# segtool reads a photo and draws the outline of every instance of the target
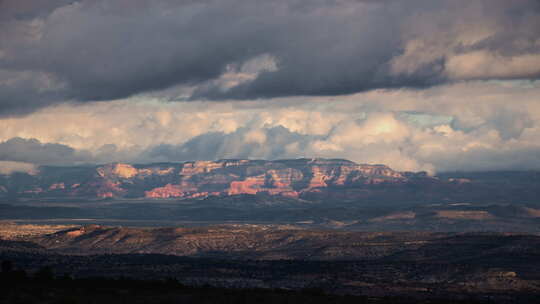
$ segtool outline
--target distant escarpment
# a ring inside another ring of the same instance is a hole
[[[133,198],[170,199],[203,198],[213,196],[228,196],[244,194],[261,194],[306,199],[331,196],[350,195],[351,189],[355,190],[357,195],[361,195],[361,190],[373,187],[399,187],[419,183],[430,184],[438,181],[424,173],[397,172],[384,165],[357,164],[348,160],[334,159],[302,159],[269,161],[240,159],[242,160],[197,161],[179,163],[166,163],[135,165],[116,163],[99,166],[57,167],[41,167],[38,173],[31,174],[19,173],[0,176],[0,196],[11,197]]]

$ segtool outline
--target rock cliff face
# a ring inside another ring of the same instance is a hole
[[[191,198],[263,193],[298,198],[332,190],[368,187],[375,185],[404,185],[419,177],[430,178],[420,173],[403,173],[395,171],[383,165],[375,165],[357,164],[350,161],[337,159],[297,159],[272,161],[254,160],[235,160],[201,161],[178,163],[166,163],[143,165],[133,165],[117,163],[94,167],[60,168],[56,167],[43,167],[37,175],[25,176],[28,180],[23,184],[9,190],[9,182],[1,186],[7,189],[4,192],[38,196],[60,196],[106,198],[115,198],[119,197],[132,198],[143,197],[157,199],[178,198]]]

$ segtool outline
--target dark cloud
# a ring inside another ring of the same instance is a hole
[[[0,161],[4,161],[25,162],[37,164],[70,164],[80,162],[89,161],[93,159],[92,155],[86,151],[78,151],[68,146],[54,143],[52,144],[48,143],[44,144],[35,139],[13,138],[0,143]]]
[[[490,113],[486,115],[487,117],[479,121],[473,122],[464,122],[458,117],[454,117],[451,124],[454,129],[469,132],[476,130],[491,130],[496,131],[502,139],[506,141],[512,139],[519,139],[523,132],[528,128],[534,128],[537,123],[527,112],[517,109],[513,109],[507,106],[497,106],[490,109]]]
[[[302,135],[281,126],[269,128],[255,128],[245,127],[228,134],[221,132],[208,132],[195,137],[180,145],[162,144],[152,146],[145,150],[119,150],[115,144],[108,144],[101,147],[93,153],[87,150],[73,148],[67,145],[54,143],[42,143],[36,139],[27,139],[16,137],[0,143],[0,162],[17,162],[41,165],[70,165],[95,163],[126,162],[143,163],[200,160],[212,160],[228,158],[249,158],[272,159],[298,157],[306,148],[310,142],[321,137],[310,135]]]
[[[140,93],[161,91],[174,86],[189,86],[195,89],[191,99],[244,99],[307,95],[336,95],[353,93],[377,88],[424,87],[455,80],[474,79],[539,78],[540,72],[533,63],[540,55],[538,50],[540,6],[536,0],[505,1],[501,0],[458,1],[454,0],[437,1],[417,0],[410,1],[236,0],[179,1],[165,0],[153,1],[131,0],[31,1],[5,0],[0,2],[0,71],[5,76],[0,78],[0,115],[20,114],[58,102],[112,100]],[[226,89],[216,80],[227,71],[263,54],[273,56],[277,70],[260,72],[252,81],[237,83]],[[473,54],[479,68],[467,66],[469,59],[456,56],[474,50],[488,53]],[[494,30],[485,36],[465,37],[470,28],[472,32],[479,28]],[[410,41],[424,40],[425,47],[411,48]],[[22,79],[20,73],[31,73]],[[515,59],[519,54],[530,56]],[[492,65],[504,66],[493,70]]]
[[[19,20],[32,19],[37,17],[46,16],[56,9],[63,6],[71,4],[75,2],[75,0],[50,0],[46,1],[16,0],[2,0],[0,3],[0,17],[2,20],[6,20],[10,21],[14,19]]]

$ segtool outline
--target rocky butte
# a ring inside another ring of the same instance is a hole
[[[435,180],[424,173],[397,172],[384,165],[357,164],[344,159],[297,159],[269,161],[240,159],[240,160],[194,161],[179,163],[164,163],[135,165],[120,163],[116,163],[99,166],[73,167],[41,167],[38,173],[30,174],[20,173],[8,176],[0,176],[0,182],[4,195],[31,196],[106,198],[142,198],[163,199],[202,198],[212,196],[228,196],[244,194],[258,194],[263,193],[294,198],[299,198],[322,193],[331,189],[346,189],[366,187],[373,185],[403,185],[419,179]]]

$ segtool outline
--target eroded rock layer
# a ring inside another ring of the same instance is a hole
[[[24,176],[28,181],[14,189],[9,189],[9,183],[2,186],[6,193],[23,193],[27,195],[38,195],[107,198],[123,197],[128,198],[146,197],[155,199],[186,198],[195,198],[213,196],[222,196],[265,193],[269,195],[278,195],[297,198],[312,194],[327,192],[331,189],[362,187],[385,184],[398,185],[405,184],[418,177],[429,178],[421,173],[404,173],[395,171],[383,165],[356,164],[350,161],[338,159],[296,159],[271,161],[255,160],[238,160],[196,161],[180,163],[166,163],[139,165],[116,163],[93,167],[75,167],[69,168],[43,167],[38,174]]]

